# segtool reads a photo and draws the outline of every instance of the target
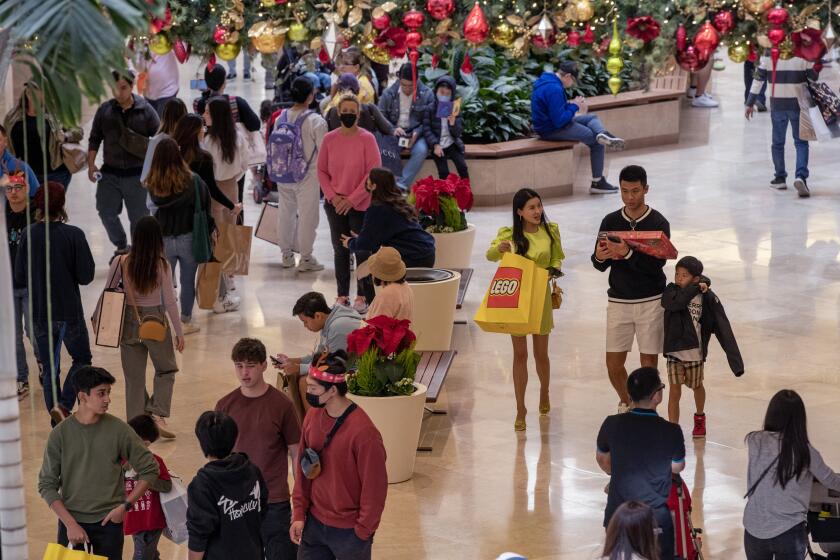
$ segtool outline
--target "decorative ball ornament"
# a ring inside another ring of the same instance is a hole
[[[477,0],[464,22],[463,31],[466,40],[475,45],[482,43],[489,37],[489,25],[478,1]]]
[[[687,33],[684,25],[680,24],[677,29],[676,34],[676,48],[677,52],[682,52],[686,50],[687,46]]]
[[[741,3],[745,10],[749,12],[754,15],[758,15],[762,14],[769,9],[774,6],[774,0],[742,0]]]
[[[746,62],[749,56],[750,52],[749,46],[744,43],[738,43],[736,44],[730,45],[727,52],[728,52],[729,59],[738,64]]]
[[[540,37],[546,45],[550,45],[556,35],[554,25],[546,13],[544,13],[538,23],[532,29],[532,33]]]
[[[301,22],[295,22],[290,25],[289,30],[287,33],[287,36],[290,41],[296,42],[300,42],[305,41],[308,35],[308,30]]]
[[[580,35],[578,31],[574,29],[567,34],[567,44],[572,47],[577,47],[580,43]]]
[[[417,31],[411,31],[407,33],[405,43],[407,48],[412,49],[416,49],[422,44],[423,38],[421,33]]]
[[[789,15],[787,10],[780,6],[778,6],[767,11],[766,17],[768,22],[773,25],[780,26],[784,25],[788,21]]]
[[[189,58],[191,49],[189,45],[184,43],[181,39],[177,39],[174,43],[173,47],[175,52],[176,59],[182,64],[186,62]]]
[[[574,7],[574,12],[575,20],[579,22],[588,22],[594,15],[594,8],[589,0],[576,0],[573,5]]]
[[[702,60],[707,61],[710,57],[712,53],[717,47],[720,41],[719,35],[717,31],[708,20],[702,26],[694,38],[693,43],[698,52],[698,54]]]
[[[343,43],[343,40],[341,36],[337,25],[334,18],[328,18],[329,22],[321,38],[323,46],[326,48],[327,52],[331,59],[334,59]]]
[[[611,76],[608,81],[608,86],[611,92],[615,95],[620,91],[622,84],[622,79],[617,76]]]
[[[455,9],[454,0],[427,0],[426,6],[426,10],[429,14],[431,18],[437,21],[441,21],[451,16]]]
[[[773,47],[778,47],[785,38],[786,34],[784,29],[780,28],[773,28],[767,31],[767,36],[771,43]]]
[[[688,45],[684,51],[677,51],[676,56],[677,62],[681,68],[687,71],[693,72],[702,67],[701,61],[693,45]]]
[[[391,21],[391,16],[380,7],[376,7],[372,12],[371,16],[371,23],[374,29],[381,31],[390,27]]]
[[[716,14],[714,18],[714,25],[715,27],[721,35],[727,35],[735,26],[735,21],[733,13],[727,9]]]
[[[214,29],[213,38],[214,42],[219,45],[223,44],[228,42],[229,34],[228,29],[224,26],[220,24],[217,24]]]
[[[153,36],[152,36],[149,42],[149,49],[155,54],[161,56],[167,54],[172,50],[173,46],[168,37],[164,34],[158,34]]]
[[[418,29],[423,26],[425,19],[424,14],[417,10],[413,9],[406,12],[403,16],[402,21],[404,26],[410,30],[414,30]]]
[[[494,27],[491,33],[491,40],[498,46],[507,49],[511,48],[514,44],[516,38],[516,34],[514,28],[506,22],[503,21]]]
[[[276,53],[282,48],[285,41],[285,29],[270,21],[260,21],[252,25],[248,32],[253,47],[259,52],[263,54],[271,54]]]
[[[236,59],[241,49],[240,43],[222,43],[224,44],[217,45],[214,50],[216,55],[221,59],[225,61],[230,61]]]

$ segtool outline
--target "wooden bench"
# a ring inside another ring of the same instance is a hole
[[[423,384],[427,387],[426,399],[426,403],[431,404],[436,403],[440,394],[444,382],[453,362],[455,356],[457,352],[453,350],[448,351],[438,352],[429,351],[422,352],[420,361],[417,368],[414,381]],[[447,414],[445,410],[434,409],[426,407],[427,411],[434,415],[442,415]],[[417,451],[426,452],[432,451],[432,446],[418,446]]]

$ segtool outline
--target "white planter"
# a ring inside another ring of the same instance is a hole
[[[415,382],[416,391],[412,394],[404,396],[369,397],[350,394],[349,398],[366,412],[382,435],[387,457],[386,463],[388,482],[392,484],[406,481],[412,478],[426,397],[427,386]]]
[[[468,224],[467,229],[458,232],[444,233],[434,233],[436,258],[435,259],[434,268],[460,269],[471,268],[471,256],[476,233],[476,227],[472,224]]]
[[[410,327],[417,337],[416,341],[415,350],[419,352],[426,351],[445,351],[450,349],[451,345],[458,290],[460,282],[460,273],[449,270],[440,271],[447,275],[451,274],[450,278],[428,282],[413,282],[410,277],[411,270],[425,271],[429,273],[429,269],[409,269],[409,276],[408,283],[414,293],[414,318]]]

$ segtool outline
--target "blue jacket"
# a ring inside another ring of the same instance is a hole
[[[562,128],[570,123],[579,109],[577,105],[568,101],[565,90],[559,77],[555,73],[545,72],[534,83],[531,99],[531,119],[534,130],[540,135],[545,135]]]
[[[407,219],[393,207],[386,204],[372,203],[365,213],[363,226],[357,237],[350,240],[348,246],[351,251],[375,253],[382,246],[390,246],[397,250],[410,268],[414,262],[423,260],[430,256],[434,258],[435,250],[434,237],[423,229],[417,221]]]
[[[0,175],[3,175],[7,170],[10,174],[22,171],[25,173],[27,181],[29,185],[29,195],[32,199],[40,186],[40,182],[38,181],[37,177],[29,165],[22,160],[15,158],[7,148],[0,155]]]

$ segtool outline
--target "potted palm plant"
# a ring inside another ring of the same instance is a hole
[[[451,173],[446,179],[436,179],[430,176],[415,182],[408,199],[418,210],[421,225],[435,238],[435,268],[464,269],[470,267],[472,249],[474,244],[476,228],[467,222],[465,213],[471,209],[473,204],[473,196],[469,179],[463,179]]]
[[[413,470],[425,402],[426,387],[413,381],[420,356],[413,348],[416,338],[407,321],[380,315],[366,320],[366,325],[350,333],[347,339],[351,374],[347,381],[352,400],[366,412],[381,433],[387,455],[388,483],[402,482],[411,478]]]

